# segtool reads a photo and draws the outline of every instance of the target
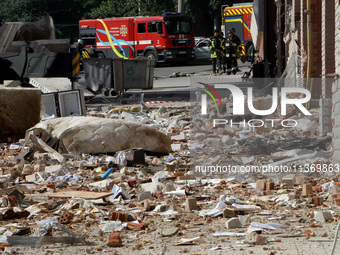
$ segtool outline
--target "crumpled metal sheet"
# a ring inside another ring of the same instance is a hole
[[[72,116],[52,119],[43,121],[31,128],[27,132],[33,131],[34,135],[40,138],[51,147],[63,153],[98,153],[113,152],[133,148],[142,148],[146,151],[162,153],[169,153],[171,150],[171,141],[170,137],[152,127],[138,123],[124,120],[118,120],[94,117]]]

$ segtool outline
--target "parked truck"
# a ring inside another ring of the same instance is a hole
[[[114,18],[83,20],[79,20],[79,41],[83,46],[83,58],[95,57],[108,58],[135,58],[142,56],[153,59],[157,62],[189,61],[195,58],[193,25],[190,17],[176,13],[166,13],[161,16],[136,17]]]
[[[223,13],[224,23],[224,27],[225,35],[231,28],[235,28],[236,32],[236,35],[240,38],[241,42],[242,48],[241,56],[246,56],[247,61],[251,61],[253,53],[253,44],[251,35],[250,28],[252,13],[252,3],[245,3],[241,4],[235,5],[231,7],[228,6],[224,8]]]

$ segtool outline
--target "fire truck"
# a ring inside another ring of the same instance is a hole
[[[83,46],[83,58],[94,56],[102,58],[135,58],[141,56],[156,60],[158,62],[188,61],[195,58],[194,45],[194,36],[192,22],[190,17],[176,13],[166,13],[161,16],[135,17],[111,18],[87,20],[79,20],[79,41]]]
[[[252,13],[252,3],[245,3],[241,5],[235,5],[231,7],[225,7],[223,11],[223,16],[225,35],[231,28],[235,28],[236,34],[241,40],[242,48],[241,56],[247,56],[247,60],[250,61],[253,49],[252,37],[251,36],[250,28]]]

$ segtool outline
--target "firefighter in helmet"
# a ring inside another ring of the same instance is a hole
[[[237,51],[238,51],[237,47],[237,43],[236,43],[234,38],[233,37],[234,34],[233,33],[230,29],[227,34],[227,36],[225,44],[226,59],[227,65],[227,74],[230,75],[231,73],[236,74],[238,69],[237,60]]]
[[[221,67],[222,53],[224,49],[223,41],[222,40],[219,34],[219,30],[218,29],[214,29],[214,35],[209,38],[209,48],[211,51],[211,55],[212,63],[213,73],[216,74],[219,72],[222,72]]]
[[[233,68],[234,66],[233,74],[235,69],[235,74],[238,70],[238,65],[237,60],[240,55],[242,51],[242,47],[240,38],[235,34],[235,28],[231,28],[230,31],[231,31],[233,35],[232,34],[232,39],[233,43],[236,43],[236,55],[237,55],[233,60]]]
[[[223,73],[226,73],[226,58],[225,54],[226,56],[225,51],[225,40],[226,40],[224,36],[224,33],[221,31],[220,33],[221,43],[223,46],[222,54],[221,59],[221,63],[222,61],[221,65],[223,70]]]
[[[226,64],[227,66],[226,71],[227,75],[229,75],[233,72],[235,75],[236,73],[235,66],[233,65],[233,61],[236,57],[237,59],[236,50],[236,42],[235,44],[232,40],[232,36],[233,34],[230,30],[227,32],[227,36],[225,42],[225,48]]]

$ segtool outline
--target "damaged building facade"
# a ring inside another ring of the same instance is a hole
[[[265,60],[268,65],[275,66],[275,76],[285,78],[290,81],[288,86],[303,87],[307,88],[311,91],[313,106],[320,107],[319,118],[319,129],[320,135],[332,134],[333,138],[333,159],[336,161],[340,159],[340,84],[339,80],[340,66],[340,2],[337,0],[281,0],[277,1],[259,0],[254,0],[254,10],[252,19],[251,30],[255,47],[259,51],[259,55]],[[269,19],[276,22],[267,22]]]

